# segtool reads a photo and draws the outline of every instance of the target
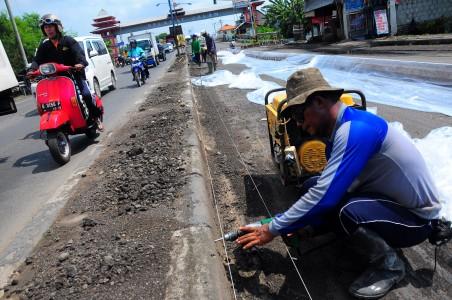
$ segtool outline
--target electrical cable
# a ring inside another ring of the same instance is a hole
[[[218,206],[218,202],[216,197],[211,170],[208,159],[206,150],[204,146],[202,145],[203,152],[206,159],[206,165],[207,167],[211,190],[214,202],[216,212],[219,225],[220,231],[221,236],[224,236],[224,231],[219,212]],[[234,299],[238,300],[236,292],[235,285],[230,264],[230,260],[228,254],[225,240],[222,241],[227,262],[228,270],[231,282],[233,293]],[[196,100],[194,100],[195,110],[194,108],[197,118],[198,128],[201,128],[200,118],[199,117]],[[200,74],[201,84],[202,86],[202,77]],[[202,136],[200,134],[199,138],[202,140]]]

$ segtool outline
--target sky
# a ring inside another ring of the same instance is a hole
[[[122,23],[126,23],[138,21],[153,17],[163,16],[169,14],[168,0],[9,0],[14,15],[19,16],[25,13],[35,12],[41,15],[51,12],[59,16],[63,23],[65,30],[77,33],[79,35],[88,35],[93,28],[91,24],[94,17],[96,17],[101,9],[105,9],[109,14],[114,16]],[[213,33],[215,28],[218,29],[221,20],[223,24],[234,24],[238,16],[232,15],[223,17],[182,24],[183,31],[186,35],[199,32],[203,30]],[[178,7],[182,7],[187,11],[197,9],[213,7],[213,0],[180,0],[175,2],[181,3]],[[164,32],[168,32],[168,27],[151,30],[157,34]],[[227,0],[218,0],[217,5],[221,6],[226,5],[231,2]],[[0,11],[6,11],[6,6],[3,0],[0,0]],[[193,5],[184,4],[189,2]],[[155,5],[161,3],[158,7]]]

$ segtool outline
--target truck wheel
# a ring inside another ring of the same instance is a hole
[[[69,162],[71,154],[71,148],[69,140],[67,136],[61,131],[56,132],[48,133],[48,146],[51,154],[54,159],[58,164],[63,165]]]

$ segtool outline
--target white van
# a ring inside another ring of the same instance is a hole
[[[103,90],[111,89],[112,90],[116,88],[116,79],[117,79],[113,63],[105,44],[102,38],[93,36],[84,36],[80,37],[74,37],[84,51],[86,59],[89,64],[85,69],[86,76],[90,89],[92,90],[100,97]]]

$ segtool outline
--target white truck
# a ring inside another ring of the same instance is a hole
[[[17,80],[8,58],[5,50],[0,39],[0,116],[17,112],[17,109],[14,101],[13,94],[12,90],[20,85]]]
[[[135,35],[131,34],[128,38],[129,44],[132,39],[136,40],[137,44],[137,46],[141,48],[146,52],[147,60],[147,66],[152,65],[156,67],[159,63],[158,57],[159,53],[159,48],[158,50],[157,42],[155,37],[152,33],[148,32],[149,33],[144,33]]]

